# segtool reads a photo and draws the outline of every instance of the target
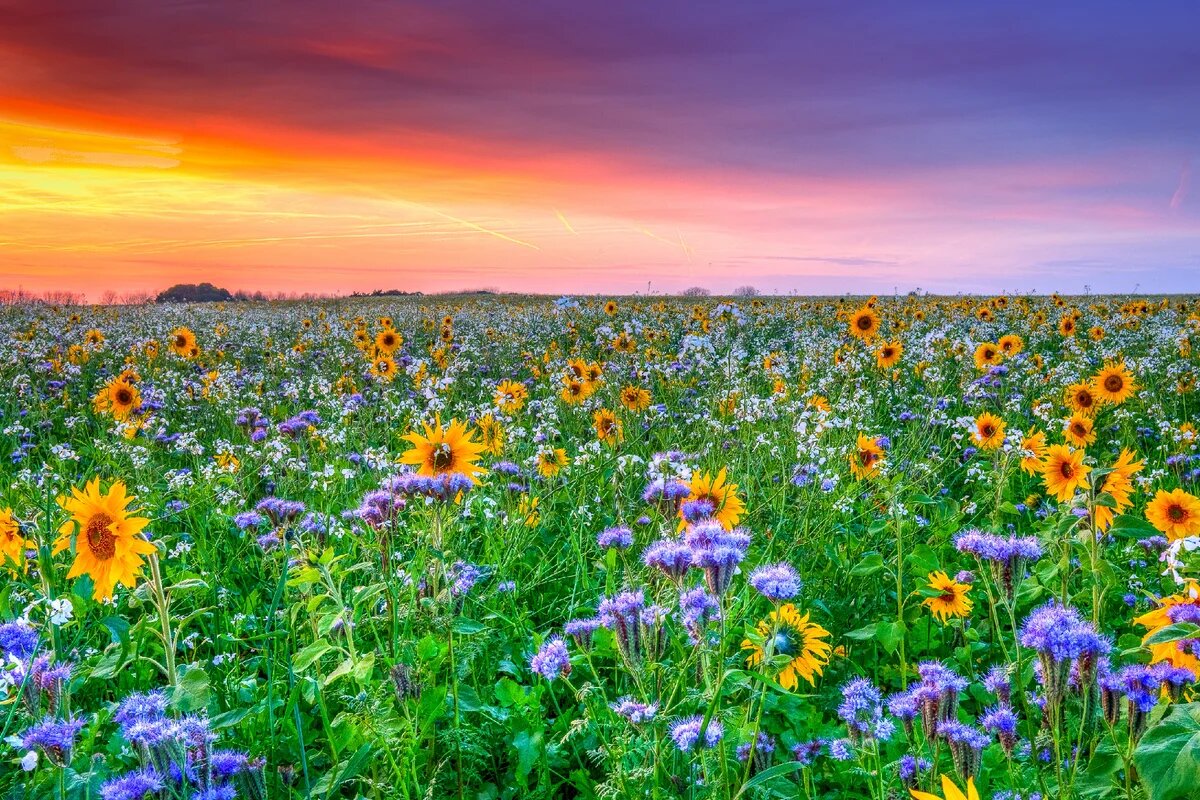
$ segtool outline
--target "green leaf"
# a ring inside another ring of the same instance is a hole
[[[800,765],[797,761],[776,765],[760,772],[744,784],[735,796],[735,800],[745,794],[748,790],[759,786],[780,776],[794,774],[800,769]],[[789,791],[788,796],[797,796]]]
[[[350,658],[346,658],[324,679],[323,685],[327,687],[337,680],[351,673],[354,668],[354,663]]]
[[[876,636],[879,623],[874,623],[844,634],[844,637],[856,641],[866,641]]]
[[[879,622],[876,637],[890,655],[896,651],[907,630],[906,625],[901,621],[896,621],[892,622]]]
[[[539,732],[520,731],[514,737],[512,743],[518,754],[516,770],[519,777],[523,780],[528,777],[533,767],[537,763],[542,750],[543,734]]]
[[[1200,783],[1200,702],[1173,706],[1158,724],[1148,729],[1141,739],[1134,754],[1134,760],[1151,800],[1178,800],[1195,797],[1195,789]]]
[[[175,689],[172,699],[172,704],[186,713],[193,713],[205,709],[211,694],[208,677],[204,670],[198,667],[191,667],[182,675]]]
[[[342,762],[338,769],[325,775],[313,788],[315,793],[329,797],[335,796],[347,782],[357,777],[369,763],[372,756],[372,749],[370,743],[361,745],[346,761]]]
[[[884,564],[882,555],[878,553],[869,553],[854,567],[850,571],[851,575],[857,577],[866,577],[875,574],[883,569]]]
[[[306,670],[319,660],[321,656],[333,649],[332,645],[327,641],[323,639],[318,639],[300,650],[293,658],[293,669],[298,672],[302,672]]]
[[[1107,533],[1114,536],[1139,539],[1159,535],[1159,531],[1144,518],[1132,515],[1119,515],[1114,521]]]
[[[480,622],[463,617],[458,617],[453,624],[453,632],[465,635],[471,635],[484,630],[488,627]]]
[[[1161,628],[1146,638],[1142,645],[1148,646],[1161,644],[1200,637],[1200,625],[1189,622],[1179,622]]]

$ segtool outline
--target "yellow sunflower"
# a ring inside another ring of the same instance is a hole
[[[497,385],[494,394],[494,401],[497,407],[506,413],[511,413],[520,410],[524,405],[528,396],[528,391],[523,383],[509,380],[504,380]]]
[[[1093,381],[1097,393],[1103,401],[1118,405],[1133,396],[1137,389],[1133,376],[1123,362],[1114,362],[1110,361],[1098,372]]]
[[[1160,489],[1145,510],[1145,515],[1148,521],[1171,541],[1200,534],[1200,500],[1179,487],[1169,492]]]
[[[745,511],[744,503],[737,494],[738,485],[727,481],[727,470],[723,468],[714,476],[710,473],[698,473],[693,475],[689,485],[691,493],[684,501],[708,500],[715,509],[713,516],[729,531],[736,525]],[[682,507],[680,513],[682,525]]]
[[[1066,404],[1076,412],[1093,416],[1101,401],[1090,382],[1071,384],[1065,391]]]
[[[7,566],[13,574],[24,570],[25,554],[25,549],[37,547],[33,540],[26,539],[22,534],[20,524],[13,514],[12,509],[0,509],[0,566]]]
[[[424,434],[413,432],[401,438],[415,445],[401,456],[401,463],[418,466],[418,474],[431,477],[445,474],[460,473],[467,475],[474,483],[479,484],[476,474],[486,474],[487,470],[475,465],[485,447],[474,440],[474,433],[469,431],[466,424],[454,419],[444,429],[439,417],[433,426],[423,424]]]
[[[1013,334],[1007,334],[999,339],[997,344],[1001,352],[1006,356],[1015,356],[1024,350],[1024,341],[1019,335]]]
[[[376,349],[381,353],[390,356],[403,344],[403,337],[397,332],[390,328],[385,328],[378,333],[375,337],[374,342]]]
[[[883,451],[876,439],[860,433],[857,437],[856,448],[849,456],[850,467],[853,475],[860,479],[871,478],[878,474],[880,466],[883,460]]]
[[[950,778],[942,774],[942,784],[943,798],[933,794],[910,789],[911,797],[915,800],[981,800],[972,778],[968,778],[966,785],[966,791],[960,790]]]
[[[482,439],[483,452],[497,456],[503,454],[505,443],[505,432],[503,426],[493,415],[489,413],[480,418],[477,423]]]
[[[170,335],[170,346],[173,352],[182,357],[187,358],[192,358],[198,354],[197,340],[195,334],[187,327],[181,326],[172,331]]]
[[[823,669],[828,662],[831,651],[830,645],[824,640],[830,636],[829,632],[819,625],[810,621],[809,613],[800,614],[793,604],[788,603],[771,612],[755,626],[764,641],[761,646],[748,639],[743,641],[742,648],[752,651],[747,659],[748,666],[755,667],[762,663],[765,657],[786,656],[791,657],[775,677],[780,685],[787,690],[796,690],[800,676],[815,686],[815,676],[823,674]]]
[[[537,470],[542,477],[552,478],[558,475],[568,464],[569,460],[563,448],[548,448],[539,452],[537,456]]]
[[[609,445],[614,445],[623,440],[623,426],[614,413],[609,409],[601,408],[593,413],[593,425],[598,440]]]
[[[1003,445],[1005,438],[1005,423],[1001,418],[986,411],[975,420],[975,430],[972,438],[982,450],[994,450],[999,448]]]
[[[1032,475],[1040,472],[1042,467],[1042,459],[1046,457],[1047,448],[1046,433],[1031,428],[1025,435],[1021,443],[1022,456],[1021,469],[1028,474]]]
[[[1094,421],[1088,416],[1080,412],[1075,412],[1066,422],[1064,429],[1064,437],[1068,443],[1077,447],[1084,447],[1095,442],[1097,437],[1094,428]]]
[[[871,341],[879,334],[881,319],[877,311],[869,306],[864,306],[851,314],[849,324],[849,331],[852,336],[867,342]]]
[[[92,478],[83,491],[72,487],[72,497],[59,497],[58,504],[72,516],[59,527],[59,536],[53,548],[55,554],[74,546],[75,559],[66,577],[70,580],[86,574],[93,579],[95,600],[110,599],[117,582],[133,589],[144,564],[143,555],[154,553],[157,547],[141,535],[150,520],[132,515],[128,508],[135,498],[127,494],[125,484],[119,480],[113,482],[107,494],[100,494],[99,478]]]
[[[1132,476],[1143,468],[1145,462],[1135,461],[1133,452],[1126,447],[1122,452],[1105,478],[1100,491],[1111,496],[1113,500],[1113,506],[1096,505],[1094,513],[1094,517],[1096,529],[1102,532],[1110,528],[1116,516],[1122,514],[1132,506],[1131,498],[1133,491]]]
[[[929,608],[932,614],[944,623],[952,616],[961,618],[969,616],[974,602],[968,597],[971,585],[960,583],[943,572],[937,571],[929,574],[927,578],[929,589],[939,594],[925,598],[922,604]]]
[[[123,376],[118,376],[109,381],[97,394],[93,399],[93,408],[99,413],[109,413],[116,421],[125,421],[141,404],[142,400],[138,388]]]
[[[1147,628],[1147,632],[1143,638],[1143,642],[1159,630],[1174,623],[1168,612],[1171,608],[1182,605],[1190,605],[1200,607],[1200,585],[1190,581],[1180,593],[1162,598],[1157,608],[1133,619],[1134,623]],[[1151,663],[1167,662],[1174,666],[1188,669],[1195,673],[1200,673],[1200,659],[1184,648],[1180,648],[1177,641],[1169,641],[1159,644],[1144,645],[1151,651]]]
[[[651,402],[651,393],[646,389],[634,386],[625,386],[620,393],[620,401],[622,406],[626,409],[633,412],[638,412],[646,410],[649,406]]]
[[[1055,496],[1058,502],[1065,502],[1071,499],[1076,490],[1084,486],[1092,467],[1083,464],[1084,450],[1071,451],[1066,445],[1056,445],[1049,446],[1041,471],[1047,493]]]
[[[989,342],[985,342],[978,345],[974,352],[974,362],[977,369],[981,371],[1000,363],[1002,356],[1000,348],[995,344]]]
[[[374,358],[371,365],[370,374],[383,381],[389,383],[395,378],[398,371],[398,367],[391,355],[384,353],[379,353]]]
[[[886,369],[895,366],[899,361],[903,353],[903,347],[902,343],[898,341],[884,343],[878,350],[876,354],[877,364],[880,368]]]

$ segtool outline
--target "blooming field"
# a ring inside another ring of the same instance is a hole
[[[0,797],[201,798],[899,797],[1186,798],[1200,789],[1200,704],[1192,701],[1200,654],[1200,513],[1195,381],[1200,304],[1191,298],[1059,297],[702,300],[451,297],[277,304],[75,309],[20,307],[0,311],[0,407]]]

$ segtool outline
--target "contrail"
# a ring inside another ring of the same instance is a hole
[[[558,218],[565,228],[571,233],[577,235],[577,232],[571,225],[562,213],[556,209],[555,212]]]
[[[1192,165],[1190,160],[1184,166],[1181,173],[1178,185],[1170,201],[1169,206],[1172,211],[1178,210],[1186,196],[1189,187]]]

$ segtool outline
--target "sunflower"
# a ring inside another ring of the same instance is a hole
[[[93,347],[97,347],[103,344],[105,340],[105,337],[103,333],[97,329],[90,329],[85,334],[84,339],[86,344]]]
[[[646,389],[630,385],[623,388],[620,393],[620,401],[622,406],[626,409],[633,412],[638,412],[646,410],[649,406],[651,402],[651,393]]]
[[[623,426],[614,413],[608,409],[602,408],[593,413],[593,425],[598,440],[609,445],[614,445],[623,440]]]
[[[911,797],[917,800],[951,800],[981,800],[972,778],[968,778],[966,785],[966,791],[960,790],[949,777],[942,774],[942,783],[943,799],[933,794],[910,789]]]
[[[396,376],[398,369],[397,364],[389,354],[382,353],[377,355],[372,361],[370,372],[373,376],[385,382],[391,382]]]
[[[850,465],[852,473],[856,478],[871,478],[878,474],[883,458],[883,451],[876,439],[860,433],[857,437],[856,448],[849,456]]]
[[[618,305],[614,300],[609,300],[603,305],[603,310],[606,315],[611,316],[615,315],[618,310]]]
[[[506,413],[511,413],[522,409],[528,396],[528,391],[524,384],[510,380],[504,380],[497,385],[494,394],[494,402],[499,409]]]
[[[611,345],[615,351],[626,354],[634,352],[637,347],[637,342],[631,335],[623,331],[612,340]]]
[[[100,413],[110,413],[115,420],[124,421],[136,410],[141,406],[142,399],[138,388],[123,376],[118,376],[108,382],[93,399],[93,409]]]
[[[483,452],[493,455],[502,455],[505,444],[505,432],[503,426],[493,415],[489,413],[480,418],[477,423],[482,439]]]
[[[1177,488],[1169,492],[1160,489],[1145,510],[1145,516],[1150,523],[1172,541],[1200,534],[1200,499],[1181,489]]]
[[[903,347],[902,343],[898,341],[888,343],[884,343],[878,350],[876,354],[877,364],[880,368],[888,369],[892,367],[899,362],[903,352]]]
[[[119,480],[113,482],[107,494],[100,494],[99,478],[92,478],[83,491],[72,487],[72,497],[59,497],[58,504],[72,516],[59,529],[59,536],[52,550],[57,553],[74,547],[75,559],[67,576],[68,580],[87,574],[93,579],[95,600],[110,599],[117,582],[133,589],[144,563],[142,556],[156,552],[156,547],[140,534],[150,520],[131,515],[128,506],[136,499],[126,493],[126,485]]]
[[[978,370],[985,370],[992,366],[1000,363],[1002,356],[1000,348],[995,344],[989,342],[985,342],[978,345],[974,352],[974,361],[975,365]]]
[[[486,470],[475,464],[485,447],[474,440],[474,433],[469,431],[466,425],[453,418],[446,429],[442,427],[440,417],[433,426],[423,424],[424,435],[414,432],[401,437],[415,446],[402,455],[401,463],[417,466],[419,475],[432,477],[446,474],[459,473],[467,475],[474,483],[479,484],[476,474],[485,474]]]
[[[1031,428],[1025,435],[1021,443],[1021,449],[1023,453],[1021,464],[1021,469],[1028,474],[1032,475],[1041,472],[1042,459],[1046,456],[1047,448],[1046,433]]]
[[[1065,502],[1071,499],[1077,489],[1085,485],[1087,480],[1087,475],[1092,468],[1082,463],[1085,454],[1083,450],[1071,451],[1067,446],[1055,444],[1048,447],[1041,471],[1046,491],[1055,496],[1058,502]]]
[[[1134,461],[1134,453],[1126,447],[1121,453],[1102,483],[1100,493],[1107,493],[1113,500],[1113,506],[1096,505],[1094,513],[1095,527],[1102,532],[1108,530],[1117,515],[1124,513],[1132,504],[1131,498],[1133,491],[1132,476],[1143,468],[1144,462]]]
[[[1014,356],[1022,352],[1024,345],[1024,341],[1019,335],[1013,334],[1007,334],[999,339],[997,343],[1000,350],[1005,356]]]
[[[1003,445],[1005,438],[1005,423],[1001,418],[986,411],[975,420],[975,431],[972,438],[982,450],[994,450],[999,448]]]
[[[173,352],[182,357],[187,358],[191,358],[198,354],[197,341],[194,333],[187,327],[181,326],[172,331],[170,335],[170,346]]]
[[[1098,372],[1093,381],[1097,393],[1101,399],[1117,406],[1134,395],[1137,389],[1132,374],[1123,363],[1110,361]]]
[[[1065,400],[1068,406],[1077,412],[1090,415],[1094,414],[1101,401],[1091,383],[1087,382],[1081,382],[1069,386],[1065,391]]]
[[[1096,434],[1094,430],[1094,422],[1090,417],[1080,412],[1076,412],[1068,419],[1064,428],[1064,438],[1071,444],[1077,447],[1084,447],[1096,441]]]
[[[378,333],[374,339],[374,344],[377,351],[388,356],[392,355],[403,343],[403,337],[397,332],[390,328],[385,328]]]
[[[727,470],[723,468],[714,476],[710,473],[698,473],[692,476],[689,485],[691,492],[684,502],[707,500],[712,504],[715,510],[713,516],[729,531],[736,525],[745,511],[745,504],[737,495],[738,484],[727,483]],[[680,513],[681,519],[683,511],[681,507]]]
[[[800,676],[815,686],[815,676],[823,674],[823,668],[828,664],[831,648],[825,640],[831,634],[821,626],[811,622],[808,613],[801,615],[793,604],[788,603],[771,612],[755,626],[764,643],[757,644],[749,639],[743,641],[742,648],[752,651],[746,660],[749,667],[756,667],[769,657],[784,656],[791,658],[778,673],[776,678],[781,686],[788,690],[796,690]]]
[[[962,618],[969,616],[974,602],[967,596],[972,586],[953,580],[944,572],[931,572],[927,577],[929,590],[938,593],[926,598],[922,603],[930,609],[932,614],[944,623],[952,616]]]
[[[1158,644],[1145,644],[1147,639],[1163,628],[1173,624],[1169,611],[1176,606],[1189,605],[1200,608],[1200,587],[1194,582],[1189,582],[1180,593],[1162,598],[1157,608],[1133,619],[1134,623],[1147,628],[1147,632],[1143,638],[1143,645],[1147,647],[1151,654],[1151,663],[1167,662],[1174,666],[1188,669],[1195,673],[1200,673],[1200,660],[1187,649],[1179,647],[1177,641],[1169,641]]]
[[[20,524],[13,514],[12,509],[0,509],[0,566],[7,566],[14,575],[19,570],[24,571],[25,549],[37,547],[33,540],[26,539],[22,534]]]
[[[868,342],[872,341],[879,332],[881,323],[881,319],[877,311],[869,306],[864,306],[850,315],[849,330],[851,336]]]
[[[537,469],[540,475],[545,478],[552,478],[558,475],[568,464],[569,460],[563,448],[547,448],[539,452],[537,456]]]
[[[1058,330],[1061,335],[1065,337],[1074,337],[1077,331],[1077,321],[1074,315],[1068,314],[1059,319]]]
[[[569,405],[577,405],[583,403],[591,393],[589,386],[586,382],[573,378],[564,378],[563,385],[560,395],[563,401]]]

